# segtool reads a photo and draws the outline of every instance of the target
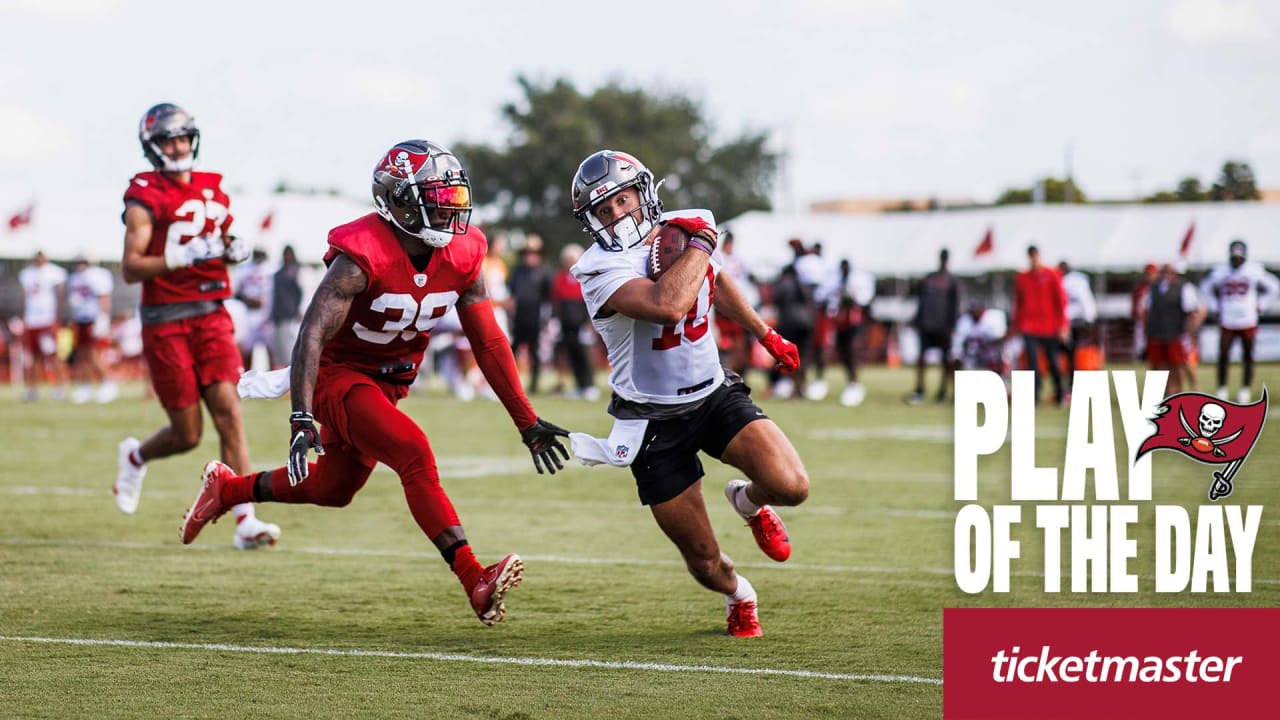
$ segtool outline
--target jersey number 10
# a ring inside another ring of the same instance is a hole
[[[708,315],[713,304],[715,281],[714,269],[708,267],[706,277],[707,281],[704,285],[707,289],[705,296],[706,305],[703,306],[703,294],[700,288],[697,299],[685,318],[676,324],[664,325],[660,336],[652,340],[652,349],[658,351],[668,350],[678,346],[681,342],[682,334],[692,343],[696,342],[706,335],[709,329]]]

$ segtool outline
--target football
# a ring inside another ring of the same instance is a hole
[[[684,252],[688,246],[691,235],[678,226],[669,223],[661,226],[654,238],[649,255],[648,272],[650,279],[657,281]]]

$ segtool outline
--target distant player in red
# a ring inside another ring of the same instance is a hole
[[[293,412],[290,418],[292,441],[287,467],[244,476],[216,461],[205,466],[202,487],[183,524],[182,539],[185,544],[234,504],[254,500],[342,507],[362,488],[379,461],[398,473],[412,516],[460,580],[480,621],[489,626],[503,619],[505,594],[520,581],[524,564],[512,553],[486,568],[477,561],[451,502],[440,483],[434,455],[423,429],[396,407],[415,378],[433,327],[455,305],[480,369],[514,421],[538,471],[555,472],[569,456],[559,438],[568,432],[537,417],[522,390],[510,344],[495,320],[482,270],[487,244],[482,232],[470,225],[470,185],[458,160],[445,148],[425,140],[411,140],[392,146],[373,171],[373,195],[377,211],[329,231],[328,269],[304,317],[289,373]],[[311,448],[320,456],[315,464],[306,463]]]
[[[220,174],[192,171],[199,151],[200,133],[192,115],[176,105],[165,103],[150,108],[140,121],[139,138],[144,154],[156,170],[135,175],[124,195],[126,232],[122,268],[125,281],[143,284],[140,316],[143,327],[143,345],[153,387],[171,422],[142,442],[130,437],[120,443],[115,494],[118,507],[128,515],[137,510],[147,461],[191,451],[201,440],[203,420],[200,401],[207,406],[220,439],[222,459],[230,465],[248,472],[251,464],[236,388],[242,369],[232,321],[221,302],[232,295],[226,265],[248,258],[248,246],[230,237],[229,199],[220,186]],[[241,550],[277,542],[280,527],[257,520],[250,503],[235,506],[237,528],[232,541]]]

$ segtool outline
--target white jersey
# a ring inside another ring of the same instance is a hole
[[[246,303],[245,321],[250,329],[257,328],[269,320],[273,289],[273,273],[266,262],[258,263],[250,262],[238,266],[234,271],[233,280],[236,297],[243,300],[247,299],[259,301],[262,306],[250,309]]]
[[[66,270],[51,263],[47,263],[42,266],[30,265],[23,268],[19,274],[19,280],[24,292],[24,311],[23,320],[28,328],[41,328],[53,326],[57,321],[58,300],[57,293],[58,286],[64,284],[67,278]]]
[[[1007,333],[1007,315],[1001,310],[988,308],[983,311],[979,319],[975,320],[970,312],[963,313],[957,322],[953,338],[952,355],[963,359],[966,346],[984,346],[1001,341]]]
[[[701,400],[717,389],[725,379],[709,320],[715,276],[721,270],[720,253],[716,253],[693,306],[686,317],[674,325],[665,326],[612,313],[602,317],[601,311],[612,296],[622,285],[634,279],[647,277],[646,267],[650,248],[646,243],[620,252],[606,251],[597,244],[593,244],[570,270],[580,283],[593,326],[604,340],[611,368],[610,384],[615,393],[625,400],[637,403],[676,405]],[[664,220],[674,217],[699,217],[714,225],[713,215],[707,210],[684,210],[663,213]]]
[[[115,279],[110,271],[102,267],[90,266],[84,270],[71,273],[67,280],[66,289],[71,318],[72,322],[85,324],[96,322],[102,313],[100,298],[112,294]]]
[[[823,283],[819,284],[815,296],[815,301],[826,309],[828,314],[833,315],[838,311],[842,297],[847,295],[859,306],[869,306],[875,297],[875,277],[870,273],[852,266],[849,276],[842,280],[838,266],[828,273]]]
[[[1063,278],[1063,287],[1068,299],[1067,314],[1069,321],[1091,323],[1097,319],[1097,305],[1088,277],[1080,271],[1070,271]]]
[[[1221,328],[1234,330],[1249,329],[1258,325],[1259,314],[1280,296],[1280,279],[1265,270],[1261,264],[1253,261],[1246,261],[1238,268],[1232,268],[1229,263],[1218,264],[1201,283],[1201,292],[1210,308],[1218,310]]]

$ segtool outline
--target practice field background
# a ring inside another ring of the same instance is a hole
[[[1011,594],[965,596],[952,578],[952,411],[950,405],[905,406],[912,372],[869,369],[869,400],[858,409],[791,401],[760,401],[797,444],[812,479],[809,503],[782,512],[793,540],[793,558],[782,566],[765,559],[721,495],[732,469],[709,462],[704,494],[723,546],[759,590],[764,638],[743,641],[724,637],[723,601],[695,584],[636,496],[628,471],[576,466],[554,477],[537,475],[500,405],[482,401],[462,404],[435,390],[413,395],[401,405],[425,427],[446,484],[482,563],[516,550],[527,560],[526,582],[511,595],[507,620],[493,629],[478,624],[453,576],[413,523],[394,475],[380,468],[348,509],[265,505],[259,513],[285,529],[279,547],[249,554],[232,550],[230,518],[207,528],[192,548],[178,543],[179,520],[197,488],[197,473],[218,447],[210,424],[197,452],[151,464],[138,515],[121,516],[110,498],[119,439],[144,434],[162,424],[163,414],[135,384],[113,405],[19,404],[17,389],[0,388],[0,717],[184,717],[689,718],[938,717],[941,713],[941,608],[952,606],[1280,606],[1280,519],[1271,510],[1280,500],[1280,429],[1276,409],[1228,502],[1267,505],[1254,553],[1252,594],[1153,594],[1151,524],[1154,504],[1203,505],[1209,469],[1169,453],[1156,454],[1154,500],[1140,509],[1137,595],[1044,594],[1038,541],[1027,531]],[[286,452],[287,400],[244,405],[254,461],[260,469],[280,464]],[[603,404],[539,396],[534,403],[545,418],[574,429],[607,434]],[[1044,406],[1036,414],[1039,464],[1061,466],[1068,411]],[[982,466],[983,504],[1008,500],[1008,448]],[[1263,366],[1261,380],[1280,389],[1280,367]]]

